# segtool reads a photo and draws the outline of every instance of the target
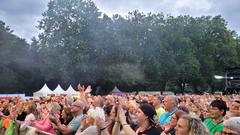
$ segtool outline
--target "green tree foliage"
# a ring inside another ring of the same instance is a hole
[[[14,32],[7,26],[6,26],[4,22],[0,21],[0,83],[1,93],[11,93],[15,92],[19,93],[23,93],[24,90],[29,88],[29,85],[33,82],[37,80],[37,77],[34,77],[36,70],[35,68],[33,59],[31,59],[31,53],[27,50],[29,50],[29,46],[25,41],[24,39],[21,39],[11,33]]]

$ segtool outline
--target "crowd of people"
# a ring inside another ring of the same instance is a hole
[[[240,95],[236,94],[232,95],[213,95],[205,92],[203,95],[187,95],[162,95],[158,94],[140,95],[135,94],[96,96],[90,96],[91,89],[90,85],[86,88],[79,84],[78,89],[80,93],[80,98],[75,98],[68,96],[44,97],[25,100],[17,97],[13,99],[0,100],[0,134],[8,134],[33,135],[37,131],[47,134],[54,135],[176,135],[240,135]]]

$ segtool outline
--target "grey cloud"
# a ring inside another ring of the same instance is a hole
[[[1,11],[5,11],[7,14],[12,15],[37,15],[41,14],[43,9],[46,9],[46,4],[47,0],[1,0],[1,2],[0,7]]]
[[[177,0],[118,0],[120,1],[114,0],[94,0],[97,6],[99,7],[101,11],[106,12],[109,14],[118,13],[123,14],[127,14],[128,11],[131,11],[137,9],[146,13],[147,12],[151,12],[158,13],[162,12],[166,14],[175,15],[173,16],[180,15],[202,16],[209,16],[222,15],[224,19],[228,22],[228,27],[231,29],[237,31],[239,35],[240,33],[240,28],[238,20],[240,20],[240,7],[239,9],[240,1],[238,0],[231,0],[225,1],[213,0],[209,0],[205,2],[211,7],[204,9],[205,8],[203,7],[207,5],[198,5],[203,8],[196,9],[191,6],[193,5],[186,5],[178,9],[177,10],[174,6]]]
[[[39,32],[39,31],[35,26],[39,25],[38,24],[37,21],[40,20],[41,16],[41,15],[47,8],[47,4],[49,0],[1,0],[0,9],[0,17],[13,31],[14,29],[14,34],[18,35],[19,37],[24,38],[29,42],[32,37],[37,35]]]
[[[240,7],[239,9],[240,2],[239,0],[235,0],[221,1],[221,3],[217,0],[215,0],[215,2],[218,8],[218,11],[228,23],[229,27],[238,32],[239,35],[240,33],[240,22],[239,24],[240,16]]]
[[[164,6],[161,2],[165,0],[162,0],[126,0],[93,0],[96,4],[100,11],[107,13],[109,15],[118,13],[119,14],[125,15],[129,12],[134,10],[138,10],[142,12],[148,13],[149,12],[155,12],[159,10],[160,9],[165,9],[163,8]]]
[[[184,15],[199,16],[206,15],[206,16],[222,15],[223,17],[228,23],[229,28],[236,31],[240,34],[240,25],[238,21],[240,18],[240,7],[239,9],[240,1],[238,0],[230,0],[226,1],[212,0],[204,1],[210,4],[210,8],[202,9],[203,8],[194,9],[191,4],[186,4],[176,10],[176,0],[93,0],[96,4],[100,11],[106,13],[110,16],[117,13],[122,15],[126,15],[129,11],[138,10],[145,13],[151,12],[158,13],[163,12],[164,14],[179,15]],[[10,27],[10,28],[14,30],[17,35],[30,41],[31,38],[39,33],[39,30],[34,27],[38,25],[37,21],[41,19],[41,15],[47,8],[47,4],[49,0],[1,0],[0,7],[0,19],[7,23]],[[181,1],[186,3],[186,0]],[[193,2],[188,0],[187,2]],[[198,5],[203,7],[204,5]]]

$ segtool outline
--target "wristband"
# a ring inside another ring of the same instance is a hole
[[[123,126],[123,127],[130,124],[126,123],[125,123],[121,125]]]

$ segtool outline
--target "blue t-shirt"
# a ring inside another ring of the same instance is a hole
[[[74,134],[78,129],[80,126],[81,121],[83,116],[84,115],[80,114],[78,116],[72,119],[68,125],[69,129],[70,127],[72,131]]]
[[[165,124],[163,123],[167,123],[170,124],[170,121],[173,115],[178,109],[176,108],[174,111],[169,114],[168,112],[164,112],[160,117],[160,120],[159,121],[161,126]]]

